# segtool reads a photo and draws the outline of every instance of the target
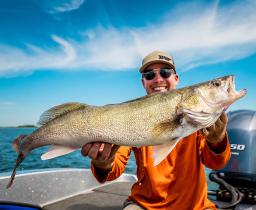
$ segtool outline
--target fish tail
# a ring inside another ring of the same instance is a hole
[[[7,189],[11,187],[13,183],[16,173],[16,170],[24,159],[25,159],[26,153],[25,151],[22,151],[21,147],[23,141],[24,143],[25,139],[27,139],[28,136],[26,135],[21,135],[15,139],[14,140],[12,144],[12,146],[17,153],[18,155],[12,174],[8,183],[6,187]]]
[[[20,150],[20,146],[23,141],[24,141],[27,136],[28,135],[20,135],[18,138],[14,139],[14,140],[12,144],[13,149],[17,152],[18,155],[21,151]]]
[[[9,181],[6,187],[7,189],[11,187],[13,183],[16,173],[16,170],[23,160],[24,160],[25,156],[21,153],[20,152],[17,158],[16,163],[11,176]]]

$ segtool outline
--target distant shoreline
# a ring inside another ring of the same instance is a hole
[[[16,126],[0,126],[0,128],[37,128],[37,126],[33,125],[20,125]]]
[[[20,125],[15,127],[20,128],[26,128],[33,127],[34,128],[38,126],[32,125]]]

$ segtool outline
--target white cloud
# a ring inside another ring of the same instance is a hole
[[[6,101],[0,101],[0,109],[6,109],[14,106],[16,104],[14,102]]]
[[[68,65],[75,61],[76,57],[76,53],[74,48],[68,42],[64,40],[59,37],[53,35],[52,37],[54,41],[60,45],[60,47],[56,49],[43,49],[33,45],[28,44],[26,52],[23,50],[8,46],[0,45],[1,50],[0,53],[0,75],[12,74],[15,73],[35,70],[40,69],[56,69],[61,68],[65,69]]]
[[[44,0],[44,5],[50,14],[51,13],[60,13],[67,12],[79,9],[82,4],[83,4],[85,0],[54,0],[56,1],[50,0]]]
[[[149,52],[156,49],[164,50],[173,54],[177,65],[179,69],[186,70],[199,66],[232,60],[238,60],[256,53],[256,3],[252,0],[248,0],[240,3],[240,1],[221,7],[216,1],[213,5],[197,4],[193,4],[181,5],[170,12],[170,14],[162,19],[161,23],[147,26],[142,28],[128,28],[118,29],[110,27],[106,28],[99,26],[84,33],[84,41],[80,42],[73,40],[65,40],[57,36],[52,36],[53,40],[59,44],[58,48],[47,49],[34,46],[28,45],[29,52],[9,46],[1,46],[0,57],[0,74],[13,73],[21,71],[30,71],[38,69],[57,69],[62,70],[85,69],[121,70],[139,67],[142,57]]]

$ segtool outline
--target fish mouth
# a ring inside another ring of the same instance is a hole
[[[233,75],[229,75],[227,81],[227,85],[226,90],[228,94],[231,97],[228,100],[223,103],[226,107],[230,106],[233,102],[241,98],[246,95],[247,91],[246,89],[236,90],[235,83],[235,76]]]
[[[222,87],[222,91],[224,91],[226,96],[226,97],[218,102],[214,102],[209,100],[204,96],[200,90],[198,90],[198,92],[200,96],[205,102],[208,106],[213,108],[220,107],[221,107],[224,112],[232,103],[246,95],[247,91],[246,89],[242,89],[238,91],[236,90],[235,85],[235,76],[233,75],[229,75],[231,76],[226,76],[218,79],[225,81],[225,85]]]
[[[247,90],[246,89],[242,89],[238,91],[236,90],[235,85],[235,77],[236,76],[232,75],[231,76],[230,75],[228,79],[229,81],[229,85],[227,90],[228,92],[229,93],[238,99],[244,96],[247,92]]]

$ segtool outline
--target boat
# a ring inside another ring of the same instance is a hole
[[[97,210],[101,209],[112,210],[118,210],[122,209],[123,202],[129,195],[132,184],[136,182],[137,180],[136,176],[131,174],[124,174],[114,181],[99,184],[93,176],[89,169],[45,169],[34,171],[29,170],[25,171],[21,174],[16,175],[15,182],[13,186],[9,189],[5,189],[10,177],[5,174],[0,174],[0,209],[3,210],[66,210],[82,210],[86,209],[91,210]],[[256,209],[256,205],[244,204],[240,204],[232,209],[239,210],[245,209],[252,210]],[[218,206],[228,205],[230,203],[213,200]]]
[[[131,185],[137,180],[134,174],[124,174],[114,181],[101,184],[96,181],[89,169],[62,169],[45,169],[33,171],[28,170],[21,174],[16,175],[15,182],[11,188],[6,189],[6,186],[10,177],[5,174],[0,174],[0,209],[8,209],[33,210],[37,209],[50,210],[62,210],[67,209],[72,210],[88,209],[92,210],[101,209],[121,209],[123,202],[130,193]]]

